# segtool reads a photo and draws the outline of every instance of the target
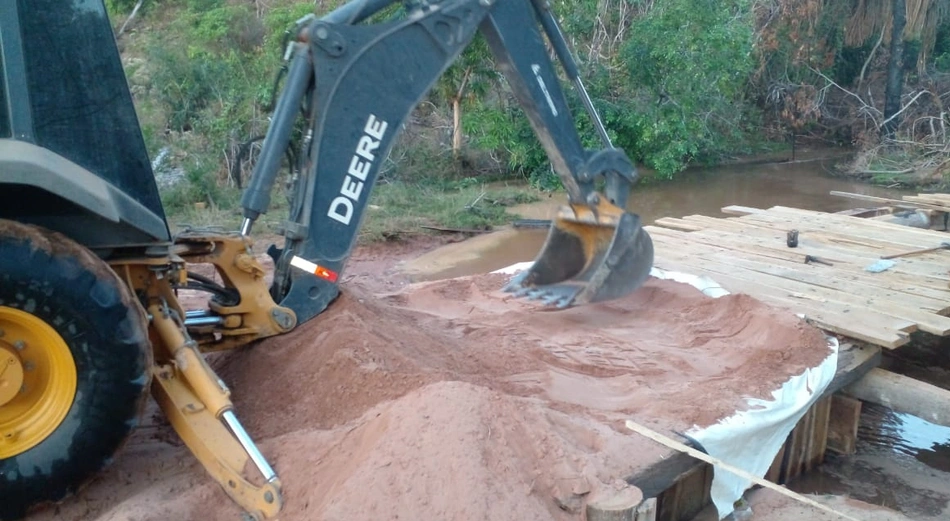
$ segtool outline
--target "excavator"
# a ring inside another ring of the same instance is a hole
[[[502,289],[552,311],[617,298],[638,289],[651,274],[654,247],[638,216],[625,208],[638,174],[630,158],[612,143],[581,80],[578,68],[548,0],[353,0],[319,16],[315,12],[293,23],[282,56],[285,71],[259,157],[241,201],[243,220],[232,232],[222,228],[186,228],[172,234],[162,203],[104,0],[0,0],[0,520],[18,519],[76,493],[111,462],[140,421],[150,396],[195,458],[250,520],[277,517],[285,503],[279,476],[239,420],[227,386],[212,369],[204,356],[288,333],[332,307],[382,162],[411,112],[478,33],[487,41],[495,64],[523,110],[568,195],[531,267],[511,279]],[[295,147],[295,166],[282,176],[291,202],[282,226],[282,243],[265,250],[274,262],[272,282],[254,251],[251,228],[268,211],[287,147]],[[572,83],[604,146],[596,151],[584,148],[561,83]],[[205,309],[185,309],[178,297],[183,289],[210,293]],[[194,271],[200,263],[214,266],[215,278]]]

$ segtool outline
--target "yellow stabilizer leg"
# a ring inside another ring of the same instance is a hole
[[[272,518],[281,510],[283,502],[279,478],[255,446],[234,415],[228,391],[197,351],[195,344],[184,336],[178,323],[169,315],[168,310],[156,304],[148,307],[155,329],[171,357],[168,363],[155,366],[153,370],[152,391],[156,400],[181,438],[205,468],[231,498],[252,517],[259,521]],[[244,468],[250,459],[264,477],[264,484],[259,486],[252,483],[243,476]]]

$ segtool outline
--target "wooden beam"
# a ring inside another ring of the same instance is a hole
[[[825,390],[823,396],[833,395],[864,377],[880,365],[882,358],[881,348],[873,346],[861,346],[850,343],[839,344],[838,364],[834,378]]]
[[[879,368],[875,368],[859,380],[845,388],[844,392],[855,398],[882,405],[899,412],[913,415],[935,424],[950,427],[950,391],[915,379]]]

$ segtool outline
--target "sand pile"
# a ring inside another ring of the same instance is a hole
[[[351,283],[330,310],[292,333],[222,357],[213,365],[232,390],[240,418],[279,472],[286,492],[283,520],[380,519],[581,519],[582,503],[668,451],[627,431],[622,422],[629,417],[656,429],[685,431],[693,425],[708,425],[745,407],[746,397],[766,398],[788,378],[818,364],[830,354],[822,334],[788,313],[778,312],[743,294],[711,300],[686,284],[652,279],[637,293],[617,301],[559,311],[539,311],[536,304],[500,292],[505,276],[484,275],[415,285],[393,294],[377,295]],[[201,519],[205,521],[236,519],[237,511],[183,449],[140,436],[112,469],[81,498],[64,505],[55,519]]]

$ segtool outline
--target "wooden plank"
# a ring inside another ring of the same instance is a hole
[[[940,209],[940,207],[924,203],[919,203],[907,202],[900,200],[853,193],[836,191],[831,191],[830,195],[843,197],[851,199],[873,202],[895,206],[912,207],[927,209]]]
[[[878,230],[853,230],[839,223],[831,223],[826,220],[812,221],[802,219],[798,216],[774,215],[770,212],[735,218],[719,219],[706,216],[685,216],[682,220],[684,226],[702,224],[708,229],[726,230],[736,233],[751,233],[762,236],[766,235],[772,237],[777,244],[786,245],[787,230],[799,229],[799,249],[807,246],[818,247],[837,247],[847,246],[848,251],[866,253],[870,259],[877,260],[882,253],[899,252],[918,247],[922,238],[904,238],[903,242],[896,243]],[[819,243],[808,242],[813,240]]]
[[[688,223],[676,218],[665,217],[655,220],[654,225],[661,226],[677,230],[686,231],[697,231],[702,229],[702,227]]]
[[[801,265],[793,267],[773,263],[762,262],[733,255],[730,260],[743,268],[825,288],[851,294],[860,297],[867,297],[871,303],[871,299],[883,299],[887,307],[895,306],[904,307],[912,307],[933,314],[944,314],[950,310],[950,300],[939,300],[891,290],[883,286],[872,286],[859,282],[854,282],[835,277],[836,270],[831,267],[823,266]]]
[[[801,455],[803,451],[804,437],[803,431],[806,429],[807,422],[810,414],[806,413],[798,422],[789,435],[788,441],[789,449],[786,460],[784,471],[781,478],[783,483],[787,483],[800,475],[801,471]]]
[[[827,441],[828,450],[845,455],[855,454],[862,401],[839,394],[834,394],[832,398],[830,419],[829,423]]]
[[[881,273],[868,273],[864,268],[870,261],[849,262],[853,258],[836,255],[832,258],[830,253],[822,252],[821,257],[830,258],[835,262],[832,279],[847,281],[930,299],[929,306],[940,306],[944,303],[950,303],[950,292],[947,287],[931,287],[927,279],[910,275],[898,270],[891,270]],[[774,246],[757,238],[737,234],[703,231],[686,234],[665,229],[647,229],[651,235],[662,235],[739,252],[750,255],[756,260],[769,262],[788,267],[796,265],[803,266],[806,253],[801,250],[810,251],[814,250],[802,248],[791,249],[784,246]]]
[[[851,247],[846,247],[839,244],[830,246],[815,242],[815,237],[810,235],[800,239],[800,246],[796,248],[787,248],[783,243],[777,244],[776,236],[749,230],[733,232],[704,230],[691,233],[687,236],[679,236],[686,240],[746,252],[795,263],[804,263],[805,255],[813,255],[827,260],[833,263],[836,270],[844,270],[867,277],[869,281],[880,280],[894,281],[906,287],[926,289],[930,296],[939,300],[950,298],[950,293],[946,289],[946,284],[950,277],[947,273],[947,263],[922,262],[919,258],[912,261],[905,259],[895,261],[894,266],[884,272],[874,273],[866,271],[865,267],[879,261],[879,253],[862,254]],[[672,237],[667,229],[660,233]],[[892,288],[899,289],[900,285]],[[914,294],[921,294],[915,290]]]
[[[853,230],[860,230],[876,232],[913,241],[914,239],[921,241],[916,244],[939,244],[940,240],[945,240],[947,236],[946,232],[911,227],[889,222],[830,213],[817,214],[807,213],[800,209],[778,206],[769,209],[764,215],[776,217],[782,216],[797,219],[803,223],[821,223],[845,226],[849,233]],[[748,216],[739,219],[746,219],[754,216]]]
[[[950,391],[915,379],[879,368],[875,368],[862,378],[845,388],[844,392],[853,397],[886,406],[896,411],[913,415],[935,424],[950,427]]]
[[[898,253],[909,250],[939,245],[946,237],[935,237],[917,236],[892,230],[879,230],[867,225],[861,225],[848,222],[839,222],[829,217],[818,219],[804,217],[779,215],[768,213],[745,216],[737,219],[750,223],[768,224],[781,230],[798,229],[801,235],[820,233],[831,241],[860,246],[870,249],[879,249],[878,254]],[[867,219],[843,217],[864,223],[887,224]]]
[[[806,470],[812,470],[823,462],[827,448],[827,439],[831,410],[832,396],[825,396],[817,402],[816,412],[816,427],[812,441],[813,445],[806,466]]]
[[[780,448],[773,459],[773,461],[768,471],[766,472],[765,479],[778,484],[782,484],[781,479],[782,465],[787,448],[787,441]]]
[[[763,213],[767,210],[745,206],[737,205],[731,205],[721,208],[722,212],[729,215],[734,215],[738,216],[749,215],[760,213]]]
[[[950,194],[918,194],[915,196],[902,196],[902,200],[912,202],[932,204],[938,206],[943,206],[950,209]]]
[[[836,230],[844,229],[840,224],[824,223],[817,226],[802,226],[802,223],[796,222],[789,224],[773,216],[757,215],[744,217],[739,219],[764,219],[755,224],[769,225],[783,233],[791,227],[798,227],[800,231],[800,247],[818,247],[843,249],[844,253],[857,254],[867,254],[869,261],[865,265],[880,259],[881,255],[905,252],[909,250],[938,245],[939,242],[923,242],[919,240],[895,239],[889,235],[876,231],[862,231],[848,230],[846,234]],[[941,257],[934,257],[941,252],[937,252],[903,259],[896,264],[903,270],[941,279],[944,281],[948,280],[945,259]],[[934,267],[939,267],[941,271],[935,271]],[[753,229],[748,232],[758,233]]]
[[[850,228],[873,230],[888,233],[933,240],[946,233],[940,231],[910,227],[895,223],[873,219],[863,218],[834,213],[817,213],[796,208],[781,206],[775,206],[768,209],[765,215],[780,216],[798,219],[804,222],[827,222],[846,225]]]
[[[668,457],[653,464],[637,474],[630,475],[624,479],[629,484],[640,489],[646,497],[657,497],[694,470],[698,466],[705,464],[683,453],[674,453]]]
[[[756,271],[735,269],[737,265],[748,264],[744,260],[734,256],[715,254],[705,254],[695,250],[687,253],[682,251],[670,255],[680,255],[683,261],[697,263],[705,269],[766,286],[780,289],[802,298],[809,298],[825,304],[835,302],[875,311],[883,315],[916,323],[920,329],[936,335],[943,336],[950,334],[950,318],[912,308],[903,308],[891,305],[887,300],[874,296],[855,295],[841,291],[837,291]],[[750,294],[755,295],[755,289]]]
[[[916,328],[914,323],[836,302],[807,300],[796,294],[744,280],[727,274],[721,271],[712,271],[709,264],[689,264],[680,260],[674,261],[658,256],[655,262],[656,267],[710,276],[729,291],[745,293],[765,302],[790,311],[805,314],[809,321],[818,327],[884,347],[893,348],[906,344],[909,340],[908,335],[902,330]]]

